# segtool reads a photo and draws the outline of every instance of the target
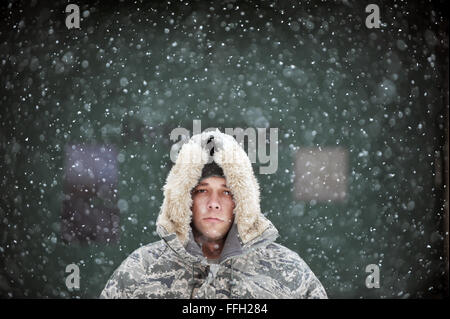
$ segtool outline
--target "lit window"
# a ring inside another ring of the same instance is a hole
[[[106,243],[117,243],[119,238],[119,210],[117,206],[117,186],[118,180],[117,151],[111,147],[92,145],[68,145],[66,149],[65,171],[64,178],[64,195],[62,217],[62,232],[64,240],[72,242],[88,243],[92,241]]]
[[[314,200],[318,202],[329,201],[338,201],[345,200],[347,195],[348,154],[346,149],[339,147],[325,147],[321,148],[302,148],[296,153],[295,170],[295,180],[294,185],[295,199],[305,201],[309,201]]]

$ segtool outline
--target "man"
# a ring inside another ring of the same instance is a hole
[[[232,136],[216,131],[194,135],[181,149],[176,162],[169,174],[164,189],[164,199],[157,221],[157,231],[162,240],[140,247],[128,257],[113,274],[101,294],[102,298],[327,298],[324,288],[305,262],[296,253],[281,245],[274,242],[278,235],[276,228],[260,211],[259,185],[254,175],[250,160],[245,152]],[[212,149],[204,146],[209,146],[214,145]]]

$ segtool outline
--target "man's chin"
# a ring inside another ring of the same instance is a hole
[[[207,241],[217,241],[221,240],[226,236],[223,234],[211,235],[211,234],[204,233],[202,237]]]

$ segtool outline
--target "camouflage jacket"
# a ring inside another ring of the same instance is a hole
[[[271,222],[259,211],[259,187],[253,174],[250,162],[244,151],[231,136],[217,132],[196,135],[181,149],[176,163],[169,174],[164,190],[164,200],[157,222],[157,231],[162,240],[139,248],[132,253],[114,272],[101,294],[101,298],[285,298],[327,298],[324,288],[306,263],[293,251],[275,242],[278,232]],[[222,167],[237,204],[235,210],[235,221],[228,234],[220,257],[217,263],[210,263],[203,255],[200,247],[193,238],[191,226],[191,208],[190,190],[196,185],[205,161],[201,159],[198,163],[193,163],[192,155],[205,150],[200,142],[212,135],[221,142],[219,151],[214,152],[214,161]],[[235,161],[227,162],[219,154],[231,154],[236,151]]]

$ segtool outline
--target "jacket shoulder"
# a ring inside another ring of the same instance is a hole
[[[265,251],[269,258],[276,258],[280,259],[280,262],[291,263],[302,268],[302,269],[308,267],[304,261],[299,255],[299,254],[288,248],[280,244],[276,243],[271,243],[266,247]]]
[[[150,267],[163,255],[166,249],[166,245],[163,240],[161,240],[140,247],[133,251],[120,265],[114,272],[108,281],[99,298],[129,298],[132,296],[132,292],[136,289],[145,277],[148,269]]]
[[[281,276],[286,276],[290,278],[293,276],[296,283],[297,298],[327,298],[327,295],[323,286],[307,264],[299,255],[299,254],[280,244],[273,242],[266,246],[261,257],[272,263],[274,268],[279,271],[275,272]]]
[[[140,247],[135,250],[123,261],[118,270],[134,270],[129,268],[134,268],[138,267],[144,269],[146,269],[157,261],[163,254],[167,247],[163,240],[160,240]]]
[[[167,248],[167,246],[163,240],[159,240],[159,241],[151,243],[150,243],[135,250],[131,255],[135,254],[139,256],[140,256],[143,268],[147,268],[156,262],[164,253]]]

